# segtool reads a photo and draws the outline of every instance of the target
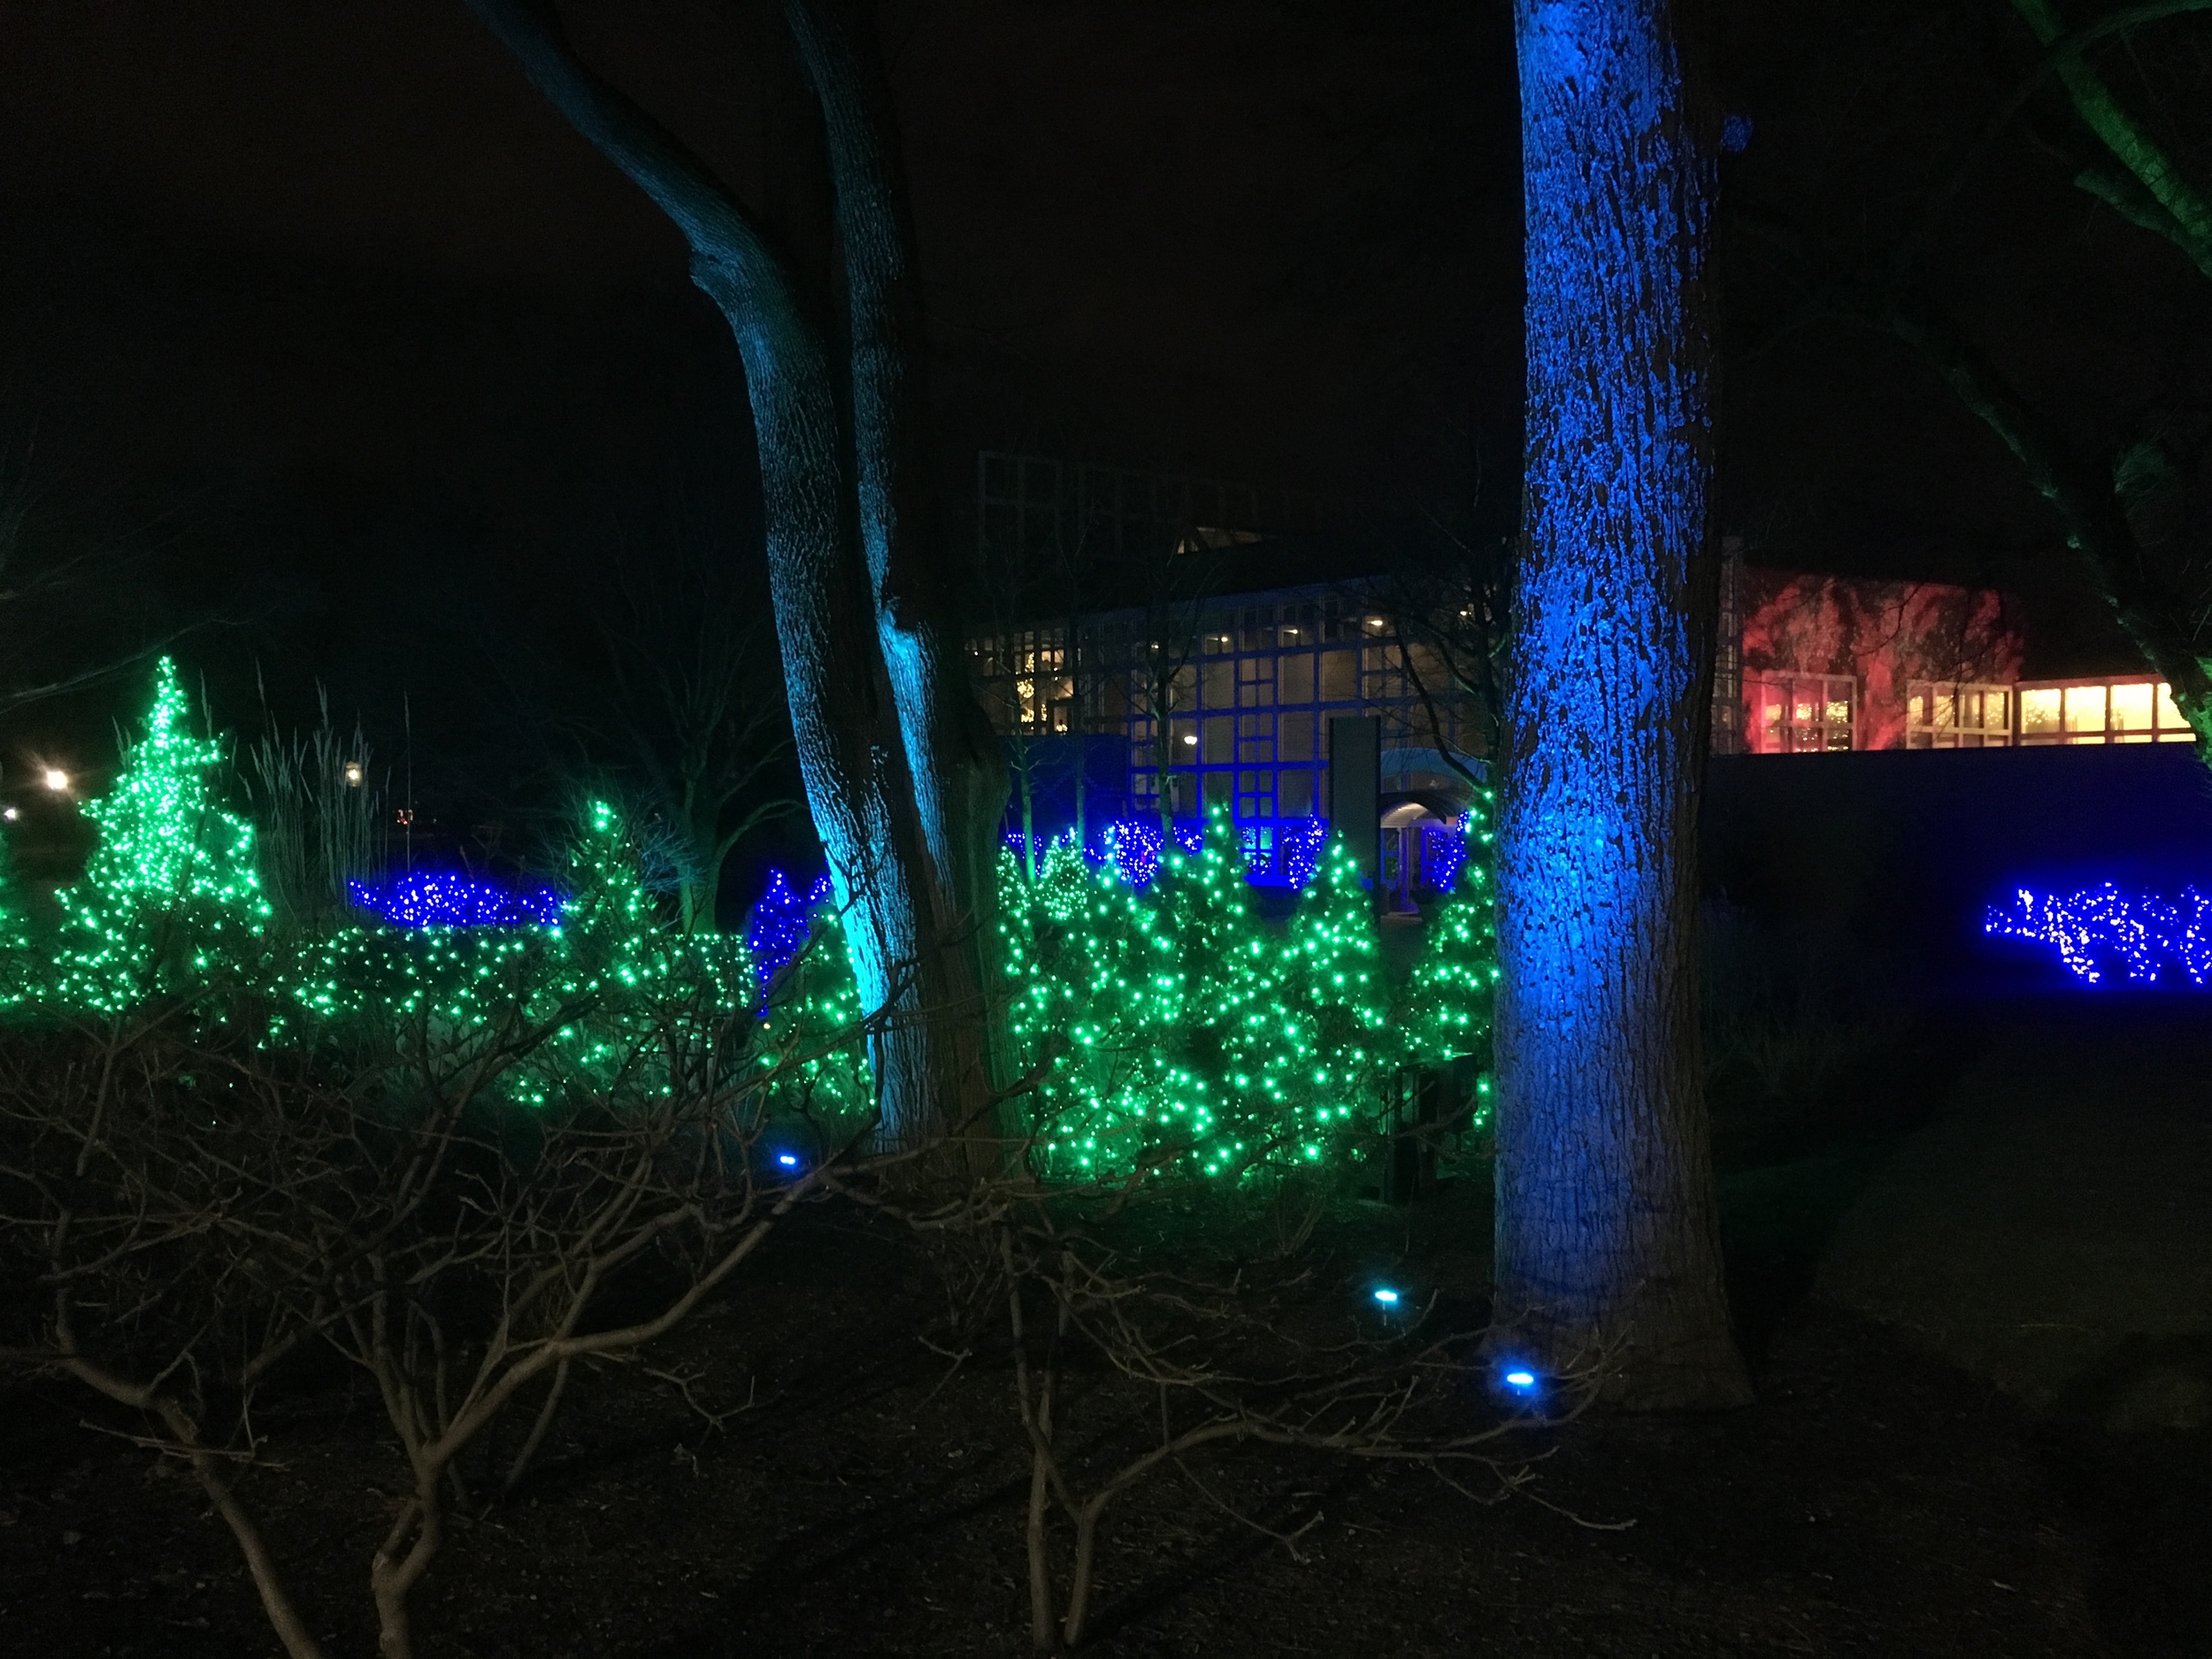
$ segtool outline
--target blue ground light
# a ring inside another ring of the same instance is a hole
[[[1378,1303],[1387,1308],[1394,1308],[1401,1302],[1401,1293],[1394,1288],[1379,1287],[1372,1292],[1373,1300]]]

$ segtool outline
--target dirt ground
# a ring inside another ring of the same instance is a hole
[[[2112,1428],[2092,1414],[2031,1409],[1905,1330],[1815,1290],[1827,1242],[1928,1116],[1886,1083],[1893,1110],[1739,1144],[1724,1179],[1733,1286],[1760,1385],[1755,1407],[1712,1419],[1581,1421],[1558,1433],[1531,1494],[1480,1505],[1417,1471],[1359,1470],[1273,1452],[1232,1451],[1141,1490],[1116,1512],[1106,1540],[1096,1651],[1129,1655],[1856,1654],[2205,1655],[2212,1652],[2212,1458],[2205,1429]],[[460,1527],[417,1601],[420,1651],[442,1655],[970,1655],[1022,1651],[1027,1640],[1020,1516],[1025,1484],[1006,1372],[979,1364],[954,1373],[915,1339],[934,1293],[923,1270],[887,1241],[822,1218],[780,1249],[663,1363],[706,1363],[709,1401],[753,1406],[711,1435],[671,1390],[630,1371],[580,1385],[552,1455],[514,1502]],[[145,1453],[82,1426],[83,1402],[53,1385],[0,1394],[0,1654],[224,1657],[277,1652],[228,1540],[187,1481],[153,1471]],[[257,1472],[247,1488],[334,1654],[373,1653],[365,1574],[381,1504],[400,1477],[367,1399],[331,1391],[272,1425],[280,1468]],[[1485,1207],[1472,1185],[1434,1201],[1411,1222],[1417,1241],[1448,1239],[1438,1278],[1479,1282]],[[1989,1054],[1988,1033],[1969,1052],[1914,1061],[1909,1074],[1937,1104]],[[2161,1076],[2189,1099],[2204,1056],[2184,1044]]]

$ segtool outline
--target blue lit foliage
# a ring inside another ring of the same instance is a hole
[[[2066,893],[2017,889],[2008,905],[1988,909],[1984,933],[2052,947],[2076,981],[2091,986],[2105,984],[2116,970],[2124,981],[2141,985],[2173,980],[2176,968],[2194,987],[2212,987],[2212,900],[2191,886],[2171,899],[2150,893],[2129,893],[2109,882]]]
[[[389,925],[402,927],[554,926],[560,920],[563,902],[557,893],[544,887],[518,893],[492,881],[455,872],[411,872],[373,882],[348,882],[350,902]]]
[[[749,918],[745,939],[764,987],[799,953],[808,939],[813,916],[818,908],[832,899],[833,889],[829,876],[819,877],[803,897],[794,890],[783,871],[772,869],[767,886]]]

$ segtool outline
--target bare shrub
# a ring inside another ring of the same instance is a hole
[[[933,1199],[865,1183],[869,1171],[839,1170],[831,1183],[902,1217],[932,1245],[950,1294],[949,1339],[936,1344],[957,1365],[979,1355],[1004,1353],[1031,1474],[1024,1525],[1033,1645],[1042,1652],[1080,1647],[1091,1628],[1101,1534],[1114,1503],[1155,1476],[1180,1475],[1210,1503],[1296,1551],[1297,1532],[1282,1535],[1218,1499],[1193,1467],[1208,1450],[1253,1442],[1426,1468],[1470,1497],[1495,1502],[1520,1489],[1532,1477],[1527,1430],[1560,1424],[1581,1411],[1601,1363],[1546,1378],[1527,1400],[1500,1399],[1494,1380],[1509,1364],[1486,1351],[1484,1330],[1440,1327],[1412,1289],[1383,1285],[1330,1245],[1334,1194],[1321,1183],[1254,1179],[1225,1193],[1140,1171],[1121,1183],[1048,1188],[1020,1174],[984,1180]]]
[[[542,1439],[573,1363],[631,1355],[681,1324],[819,1184],[819,1166],[788,1173],[765,1156],[767,1087],[778,1071],[750,1010],[704,986],[662,992],[595,1027],[587,1060],[565,1052],[579,1009],[532,1020],[519,1000],[449,1031],[424,1013],[311,1050],[269,1044],[247,1011],[147,1008],[122,1023],[12,1033],[0,1048],[0,1245],[27,1264],[42,1292],[31,1326],[6,1337],[0,1363],[75,1381],[139,1415],[138,1443],[188,1466],[238,1542],[273,1628],[294,1659],[322,1652],[254,1520],[248,1478],[265,1455],[255,1410],[311,1348],[332,1351],[372,1379],[405,1478],[368,1572],[383,1655],[411,1654],[409,1597],[441,1550],[452,1507],[517,1476]],[[536,1402],[535,1425],[503,1471],[493,1465],[492,1429],[527,1396]]]

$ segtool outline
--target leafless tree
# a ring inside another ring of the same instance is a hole
[[[714,930],[723,864],[745,837],[799,810],[802,804],[781,786],[781,769],[791,752],[790,726],[780,699],[775,641],[770,618],[726,594],[703,572],[687,566],[673,582],[657,584],[634,575],[625,580],[626,614],[604,626],[616,695],[586,724],[593,739],[639,787],[640,804],[666,829],[680,926],[686,933]]]

